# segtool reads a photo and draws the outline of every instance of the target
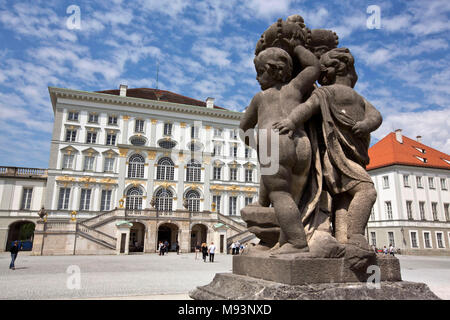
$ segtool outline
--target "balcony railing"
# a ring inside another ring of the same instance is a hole
[[[18,167],[14,167],[0,166],[0,175],[5,176],[29,177],[47,177],[47,169],[33,168]]]

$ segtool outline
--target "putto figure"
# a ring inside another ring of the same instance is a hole
[[[262,90],[254,96],[239,126],[244,132],[257,126],[259,130],[267,130],[267,139],[271,140],[272,125],[274,121],[281,121],[285,118],[305,99],[305,95],[311,91],[315,82],[320,77],[320,65],[318,59],[308,50],[301,45],[298,45],[292,50],[302,67],[302,71],[292,79],[293,63],[289,53],[279,47],[272,47],[265,49],[258,54],[254,60],[258,81]],[[279,170],[275,175],[261,175],[259,205],[267,207],[272,203],[279,224],[281,228],[278,245],[271,250],[275,254],[308,252],[308,245],[298,205],[306,185],[311,163],[311,150],[309,140],[302,122],[293,129],[291,136],[279,136]],[[270,141],[265,145],[270,146]],[[264,164],[260,163],[263,169]]]
[[[273,127],[289,137],[294,137],[298,127],[302,128],[306,122],[316,115],[321,116],[324,147],[321,154],[322,169],[327,191],[331,194],[333,201],[335,236],[341,243],[348,243],[364,250],[369,250],[368,243],[364,236],[365,227],[368,221],[372,207],[376,199],[376,191],[370,177],[365,169],[369,162],[368,151],[370,140],[370,132],[375,130],[381,125],[382,119],[380,113],[365,99],[353,89],[357,81],[357,77],[354,67],[354,59],[350,52],[347,48],[336,48],[323,54],[320,59],[323,72],[319,81],[322,87],[315,89],[309,99],[295,108],[286,119],[275,121]]]

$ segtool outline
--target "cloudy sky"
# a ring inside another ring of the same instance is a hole
[[[216,98],[216,104],[234,110],[242,111],[259,89],[252,61],[255,44],[264,30],[278,18],[285,18],[292,14],[302,14],[308,27],[334,29],[340,37],[340,46],[349,47],[355,57],[359,80],[356,89],[380,110],[385,122],[372,136],[378,140],[399,127],[411,138],[422,134],[424,143],[450,154],[450,105],[449,30],[450,0],[420,0],[390,1],[374,0],[324,1],[302,0],[206,0],[135,0],[131,1],[113,0],[89,1],[35,0],[31,1],[1,0],[0,5],[0,165],[40,167],[47,168],[53,117],[47,86],[54,86],[89,91],[116,89],[122,82],[132,87],[156,87],[156,67],[159,60],[159,88],[203,100],[210,96]],[[368,5],[378,5],[381,10],[381,29],[368,29]],[[79,6],[81,15],[80,29],[68,29],[67,22],[70,15],[67,10],[70,5]]]

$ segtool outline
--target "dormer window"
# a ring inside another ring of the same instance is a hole
[[[414,146],[415,149],[423,154],[427,153],[426,152],[426,150],[421,148],[415,147]]]
[[[424,163],[427,163],[427,158],[424,158],[416,156],[415,157]]]

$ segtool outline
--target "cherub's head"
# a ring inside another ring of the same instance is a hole
[[[343,77],[347,77],[350,81],[352,89],[354,87],[357,81],[358,77],[355,70],[354,65],[354,59],[348,48],[335,48],[323,54],[320,59],[321,66],[322,70],[322,74],[318,82],[322,85],[330,85],[335,83],[337,76]]]
[[[272,47],[262,51],[255,57],[254,62],[257,74],[256,78],[260,84],[262,90],[267,89],[279,83],[286,83],[291,79],[293,67],[292,59],[288,53],[284,50],[276,47]]]

